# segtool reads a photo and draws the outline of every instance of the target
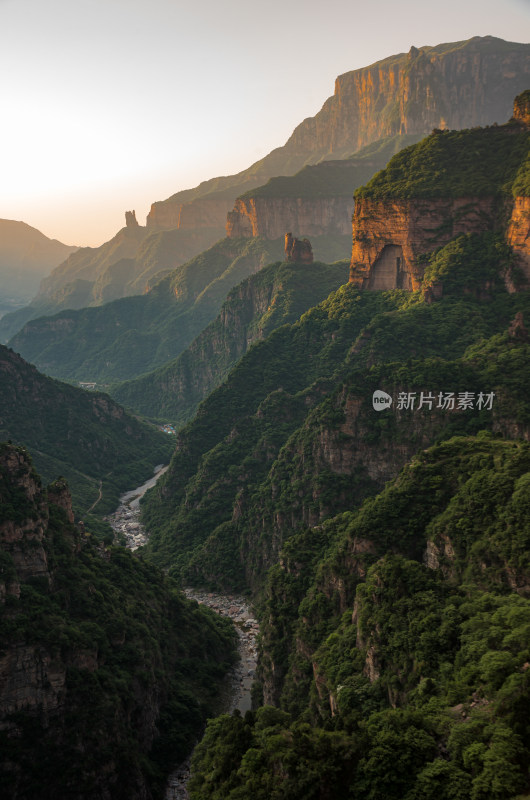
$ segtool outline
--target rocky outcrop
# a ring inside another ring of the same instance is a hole
[[[436,199],[384,199],[360,198],[356,203],[353,219],[353,241],[350,271],[350,282],[362,289],[379,290],[404,289],[419,290],[423,279],[423,268],[418,259],[422,255],[433,251],[460,234],[478,233],[495,228],[499,212],[499,202],[494,198],[461,197]]]
[[[131,228],[135,228],[139,226],[136,217],[134,209],[133,211],[126,211],[125,214],[126,223],[126,227]]]
[[[513,119],[526,127],[530,127],[530,90],[526,90],[516,97],[514,103],[514,108]]]
[[[328,235],[344,235],[350,232],[353,201],[351,197],[300,198],[292,197],[257,197],[245,196],[237,199],[233,210],[227,214],[226,233],[229,238],[261,236],[268,239],[275,239],[283,236],[286,229],[311,236]]]
[[[505,121],[510,115],[512,98],[527,88],[530,78],[530,46],[511,42],[509,46],[494,37],[473,37],[466,42],[419,48],[411,47],[409,53],[389,58],[367,67],[343,74],[336,79],[334,94],[315,117],[304,120],[295,130],[284,148],[289,151],[341,155],[352,152],[374,140],[398,133],[426,133],[435,128],[460,129]]]
[[[215,194],[187,202],[179,202],[165,201],[153,203],[146,221],[149,230],[158,230],[168,228],[190,229],[197,228],[224,228],[227,213],[233,205],[235,198],[235,194],[227,197]]]
[[[507,233],[507,241],[513,249],[515,259],[515,263],[521,272],[523,281],[526,285],[530,285],[530,197],[515,197]],[[508,280],[508,289],[513,292],[517,287],[512,275]]]
[[[411,47],[410,52],[395,55],[369,66],[343,74],[336,79],[334,95],[328,98],[318,114],[300,123],[285,145],[276,149],[241,173],[209,180],[194,189],[179,192],[168,199],[153,205],[147,221],[148,226],[172,227],[178,224],[181,206],[201,197],[231,195],[228,212],[236,197],[278,175],[293,175],[307,164],[315,164],[326,158],[334,159],[349,156],[363,146],[387,136],[402,133],[427,135],[433,128],[463,128],[502,122],[511,114],[511,99],[530,84],[530,45],[506,42],[490,36],[430,47]],[[286,221],[280,234],[288,228],[311,235],[315,233]]]
[[[508,331],[510,337],[517,340],[522,341],[528,341],[528,331],[524,324],[523,314],[520,310],[510,324]]]
[[[37,577],[49,580],[47,556],[43,543],[48,521],[48,509],[45,495],[25,451],[21,449],[3,445],[0,449],[0,503],[3,507],[0,513],[0,551],[9,555],[15,574],[7,573],[7,578],[0,573],[0,597],[18,593],[18,582]]]
[[[285,253],[287,261],[308,264],[313,262],[313,253],[310,241],[306,238],[301,240],[297,238],[293,238],[291,233],[285,233]]]

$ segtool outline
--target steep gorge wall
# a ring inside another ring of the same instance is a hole
[[[357,201],[353,218],[353,241],[350,271],[350,282],[362,289],[387,290],[398,288],[416,291],[420,288],[423,278],[423,268],[418,262],[418,256],[431,252],[461,234],[479,233],[494,229],[499,215],[500,202],[493,197],[460,197],[456,198],[426,199],[383,199],[361,198]]]
[[[530,286],[530,197],[516,197],[514,201],[512,212],[507,232],[507,238],[508,244],[513,248],[516,264],[523,273],[526,284]]]
[[[213,696],[232,646],[226,627],[196,610],[166,584],[164,577],[121,548],[107,548],[75,525],[67,483],[60,479],[45,489],[34,471],[26,449],[0,443],[0,621],[3,641],[0,653],[0,783],[4,800],[51,800],[64,797],[92,800],[114,797],[131,797],[149,800],[162,795],[160,785],[170,760],[183,758],[200,730],[203,703]],[[160,735],[168,757],[151,748]],[[178,733],[176,737],[167,723],[169,706],[172,725]]]
[[[147,220],[147,227],[173,227],[181,224],[180,220],[196,217],[198,225],[206,212],[222,226],[238,195],[262,184],[272,176],[293,175],[306,164],[314,164],[326,159],[348,157],[362,147],[384,137],[402,133],[426,135],[434,128],[463,128],[502,122],[510,116],[512,98],[526,89],[530,82],[530,45],[506,42],[490,36],[430,47],[411,47],[409,53],[395,55],[369,66],[336,77],[334,96],[329,97],[316,115],[301,122],[286,143],[240,173],[207,181],[194,189],[179,192],[166,200],[153,204]],[[278,235],[295,226],[288,223]],[[211,195],[211,206],[202,204]]]
[[[226,219],[226,215],[232,206],[235,198],[235,193],[227,197],[222,196],[202,197],[186,203],[168,200],[153,203],[147,218],[146,224],[148,229],[153,230],[169,228],[189,229],[196,228],[219,228],[222,234]]]
[[[237,199],[233,210],[227,214],[226,233],[229,238],[262,236],[269,239],[275,239],[284,235],[286,231],[292,231],[295,235],[304,234],[309,236],[330,235],[347,235],[350,230],[353,207],[353,198],[347,197],[306,198],[287,197],[282,198],[245,197]]]
[[[527,88],[530,77],[530,49],[528,45],[502,42],[494,37],[475,37],[467,42],[410,49],[409,53],[389,58],[370,66],[343,74],[336,79],[334,95],[327,100],[322,109],[315,117],[304,120],[295,130],[284,147],[289,150],[334,154],[350,153],[365,145],[382,137],[399,133],[426,133],[435,128],[459,129],[502,122],[510,116],[513,97]]]

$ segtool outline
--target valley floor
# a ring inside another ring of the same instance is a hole
[[[231,594],[219,594],[187,587],[183,591],[187,598],[207,606],[222,616],[229,617],[235,624],[239,639],[238,648],[240,659],[226,676],[219,694],[217,713],[231,713],[237,709],[243,714],[251,708],[251,690],[257,663],[257,639],[259,632],[259,625],[252,613],[246,599],[240,596]],[[159,478],[168,468],[160,464],[156,469],[154,477],[135,489],[122,495],[119,507],[107,519],[116,533],[124,536],[127,548],[134,550],[146,543],[148,538],[144,526],[139,522],[140,514],[139,500],[147,490],[153,487]],[[190,776],[190,756],[169,775],[166,791],[166,800],[188,800],[187,784]]]

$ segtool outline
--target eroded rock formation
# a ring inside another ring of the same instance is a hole
[[[423,268],[418,262],[419,255],[431,252],[461,234],[477,233],[494,228],[497,220],[500,206],[495,198],[460,197],[428,200],[424,199],[382,199],[362,198],[357,201],[353,219],[353,241],[350,271],[350,282],[363,289],[400,289],[417,290],[422,286]]]
[[[291,233],[285,233],[285,250],[286,260],[292,262],[299,262],[308,264],[313,262],[313,254],[310,241],[306,238],[302,239],[294,238]]]
[[[187,202],[167,200],[153,203],[146,221],[148,229],[154,229],[177,228],[182,229],[205,228],[216,228],[223,229],[226,221],[226,215],[234,203],[235,193],[228,197],[219,196],[201,197]]]
[[[526,90],[516,97],[514,103],[514,109],[513,118],[522,125],[530,126],[530,90]]]
[[[516,266],[520,269],[525,283],[530,286],[530,197],[525,197],[521,196],[515,198],[508,227],[507,236],[507,240],[514,252]],[[509,291],[513,291],[517,288],[512,278],[509,278],[507,283]]]
[[[473,38],[466,42],[418,48],[413,46],[408,53],[339,76],[335,83],[335,92],[315,117],[304,120],[296,129],[285,146],[290,151],[302,150],[340,154],[354,151],[368,143],[382,137],[399,133],[426,133],[435,128],[458,129],[503,122],[510,115],[512,98],[527,88],[530,76],[530,47],[512,42],[509,48],[503,48],[499,39],[487,36]]]
[[[134,228],[139,227],[134,210],[130,211],[126,211],[125,214],[126,223],[126,227],[130,228]]]

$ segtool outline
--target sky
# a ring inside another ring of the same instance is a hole
[[[476,35],[492,35],[512,41],[530,42],[530,0],[446,0],[436,3],[417,0],[275,0],[260,4],[250,0],[37,0],[0,0],[0,218],[21,220],[68,244],[96,246],[111,238],[124,224],[124,211],[134,209],[142,225],[152,203],[214,176],[237,173],[285,142],[302,119],[315,115],[333,91],[335,76],[418,46],[463,40]]]

